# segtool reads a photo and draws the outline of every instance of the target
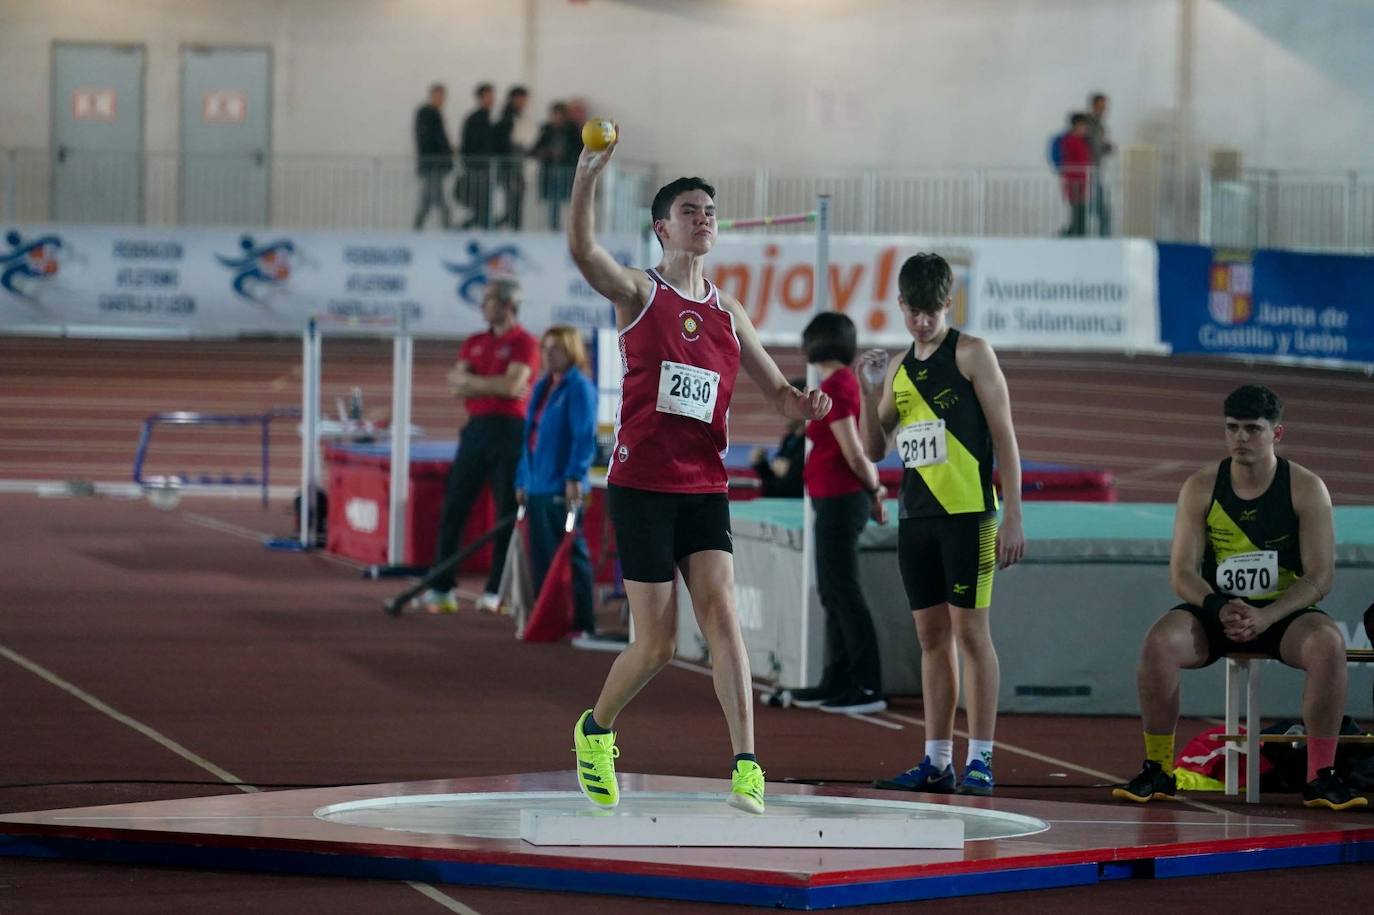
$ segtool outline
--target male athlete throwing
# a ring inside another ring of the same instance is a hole
[[[727,483],[722,457],[728,445],[727,415],[736,376],[742,366],[782,416],[795,420],[822,419],[831,407],[829,397],[820,391],[795,391],[765,351],[742,305],[704,278],[704,258],[717,240],[715,190],[700,178],[679,178],[659,190],[652,204],[653,228],[664,254],[656,269],[642,271],[620,266],[596,240],[592,223],[595,182],[610,160],[616,143],[597,153],[584,149],[577,165],[570,201],[568,236],[571,255],[589,284],[614,304],[620,339],[622,383],[608,483],[608,506],[615,533],[635,635],[633,643],[616,658],[595,705],[582,714],[573,729],[578,781],[583,794],[599,807],[613,808],[619,800],[613,760],[620,755],[612,728],[620,712],[674,655],[677,610],[673,595],[674,570],[682,574],[713,661],[713,684],[726,718],[734,754],[730,805],[755,814],[764,811],[764,774],[754,755],[751,672],[736,613]]]

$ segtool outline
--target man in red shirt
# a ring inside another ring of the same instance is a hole
[[[594,238],[593,217],[594,183],[613,155],[615,142],[601,152],[581,152],[570,200],[568,231],[570,254],[590,285],[613,303],[620,336],[622,387],[608,485],[608,506],[615,532],[636,639],[614,661],[594,708],[584,711],[573,729],[578,781],[584,796],[601,808],[615,807],[619,799],[613,760],[619,755],[612,727],[620,711],[674,657],[676,633],[675,573],[682,573],[699,626],[709,644],[715,690],[726,717],[733,751],[729,805],[756,814],[764,811],[764,774],[754,754],[752,679],[735,605],[732,547],[723,453],[728,444],[727,416],[735,379],[741,367],[782,415],[793,420],[821,419],[830,409],[829,397],[820,391],[801,392],[792,387],[763,347],[741,303],[716,289],[704,276],[704,260],[717,235],[714,189],[700,178],[680,178],[659,189],[651,208],[654,232],[664,252],[656,269],[644,271],[621,266]]]
[[[519,283],[512,277],[492,279],[486,288],[481,307],[489,329],[466,339],[448,376],[450,390],[464,401],[470,419],[462,431],[458,449],[448,476],[439,531],[436,564],[457,552],[469,513],[484,484],[489,485],[498,518],[516,510],[514,479],[521,454],[526,403],[531,379],[539,367],[538,340],[516,322],[521,293]],[[510,535],[509,529],[495,539],[491,569],[478,608],[495,611],[500,578]],[[453,569],[437,580],[421,600],[429,612],[454,612],[457,608]]]
[[[1083,113],[1074,113],[1070,120],[1070,130],[1063,138],[1061,152],[1060,174],[1063,193],[1070,209],[1070,223],[1060,234],[1070,237],[1081,237],[1086,235],[1090,177],[1093,171],[1093,159],[1092,150],[1088,139],[1089,117]]]

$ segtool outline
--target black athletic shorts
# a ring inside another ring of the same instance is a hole
[[[1293,621],[1303,615],[1314,612],[1325,614],[1319,607],[1311,606],[1298,609],[1274,623],[1251,642],[1235,642],[1227,637],[1219,617],[1219,610],[1210,612],[1204,608],[1183,602],[1171,609],[1186,611],[1195,617],[1204,630],[1208,647],[1208,656],[1204,666],[1211,664],[1226,654],[1235,653],[1265,654],[1274,659],[1282,660],[1280,652],[1282,638]],[[1255,601],[1252,606],[1266,606],[1270,601]]]
[[[645,582],[666,582],[673,580],[675,567],[686,556],[706,550],[733,552],[728,499],[725,493],[663,493],[609,484],[607,489],[609,514],[613,525],[623,578],[630,581]]]
[[[998,524],[995,512],[976,512],[934,517],[904,518],[899,521],[897,552],[900,572],[911,609],[916,610],[946,603],[962,608],[987,609],[991,604],[993,576],[996,565],[996,539]]]

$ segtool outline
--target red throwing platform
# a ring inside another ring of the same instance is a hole
[[[260,793],[0,815],[0,853],[13,856],[396,879],[719,902],[799,909],[823,908],[1097,883],[1114,879],[1149,878],[1374,861],[1374,826],[1367,817],[1336,814],[1302,822],[1202,812],[1180,804],[1088,805],[995,798],[984,799],[769,784],[769,800],[781,808],[792,799],[823,797],[922,802],[984,818],[993,811],[1042,820],[1048,828],[1035,833],[966,841],[962,850],[720,848],[536,847],[516,838],[354,825],[328,818],[340,805],[373,808],[434,795],[475,795],[489,806],[517,809],[574,789],[570,772]],[[725,781],[623,774],[623,804],[634,794],[725,794]]]

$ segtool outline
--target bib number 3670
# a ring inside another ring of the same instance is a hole
[[[917,422],[901,427],[897,434],[897,446],[904,467],[913,468],[945,463],[948,458],[948,450],[945,421],[940,419]]]
[[[658,411],[710,422],[714,414],[720,378],[719,373],[696,366],[664,361],[661,365],[660,379],[656,407]]]
[[[1278,585],[1278,572],[1277,551],[1262,550],[1231,555],[1218,564],[1216,572],[1216,585],[1223,592],[1234,596],[1251,597],[1272,593]]]

